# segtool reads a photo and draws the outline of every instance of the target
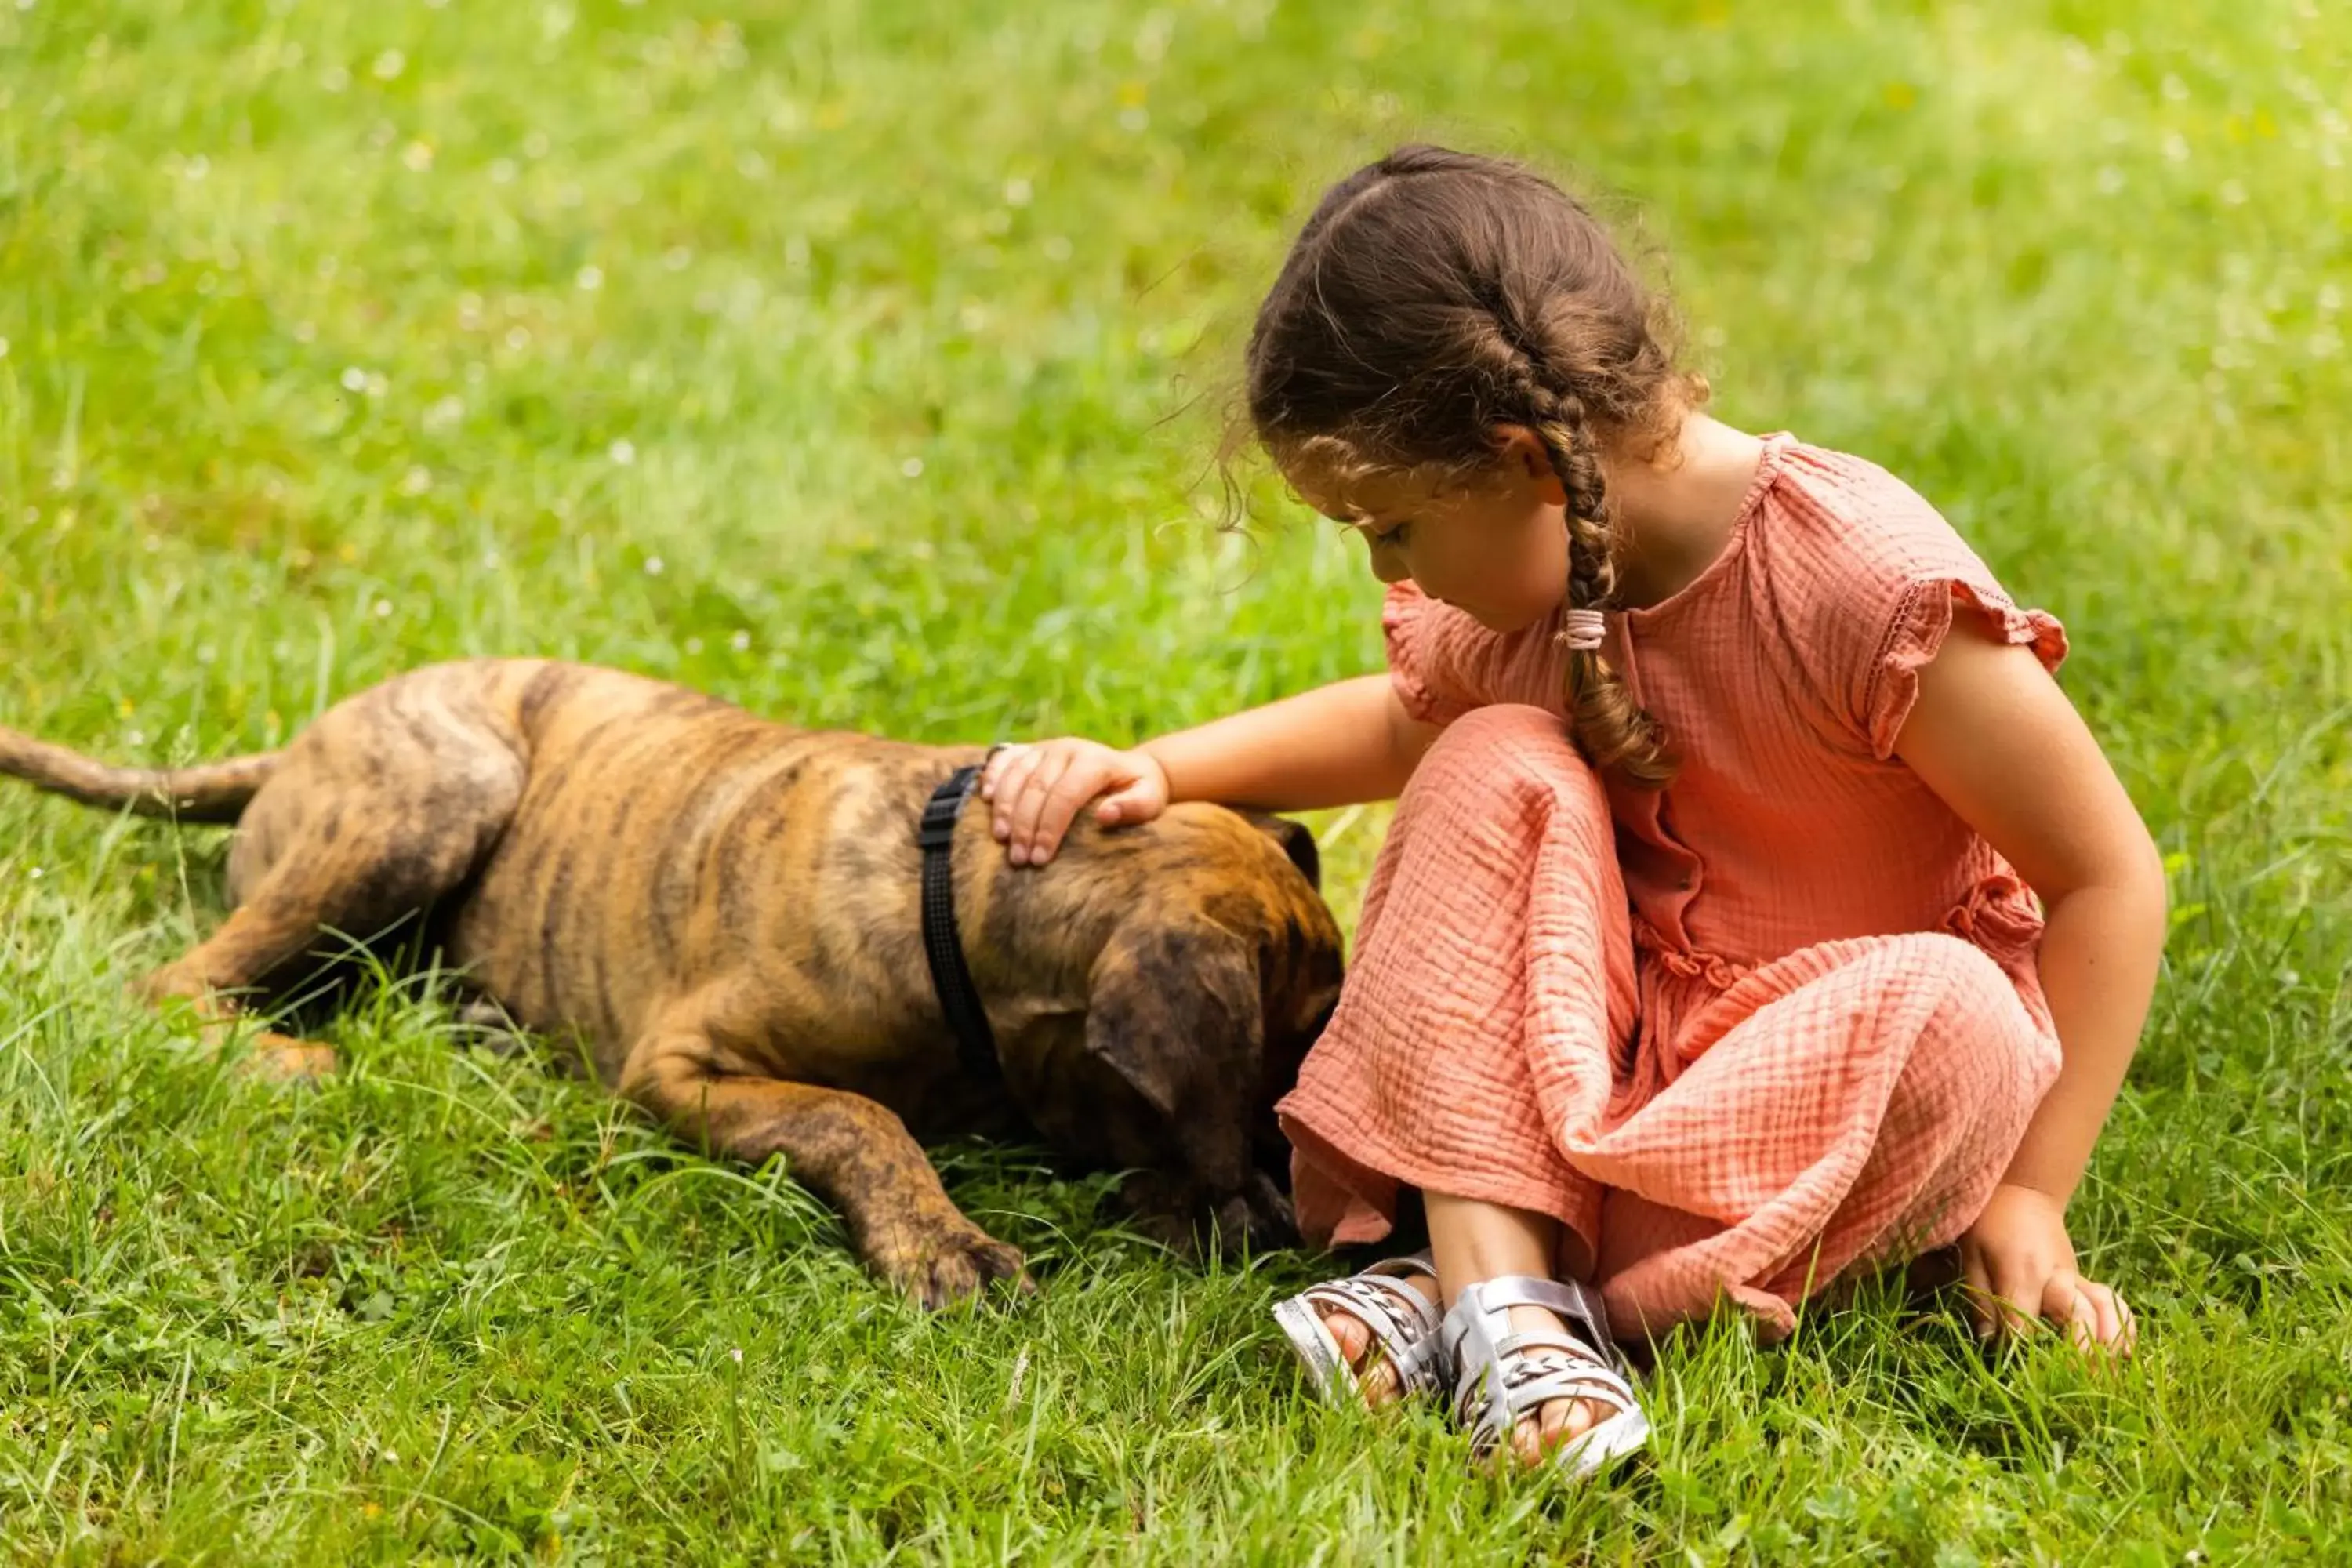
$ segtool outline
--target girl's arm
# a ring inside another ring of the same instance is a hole
[[[1171,800],[1205,800],[1272,811],[1307,810],[1395,798],[1438,731],[1409,718],[1388,675],[1369,675],[1342,681],[1144,743],[1140,750],[1160,764],[1169,783]]]
[[[1097,819],[1108,825],[1148,820],[1172,800],[1204,800],[1270,810],[1303,810],[1395,797],[1439,731],[1408,716],[1387,675],[1369,675],[1336,683],[1153,741],[1128,752],[1075,737],[1002,752],[982,782],[983,795],[992,803],[994,831],[1015,864],[1041,864],[1050,859],[1076,815],[1094,800]]]
[[[2151,998],[2166,931],[2164,876],[2158,854],[2129,799],[2078,714],[2027,649],[1994,643],[1962,622],[1921,674],[1917,700],[1898,737],[1895,752],[2015,868],[2042,900],[2046,923],[2038,956],[2040,976],[2063,1050],[2063,1070],[2037,1110],[1994,1197],[1963,1245],[1974,1282],[2007,1310],[2070,1324],[2079,1337],[2113,1346],[2129,1343],[2129,1314],[2109,1289],[2081,1280],[2062,1219],[2136,1048]]]

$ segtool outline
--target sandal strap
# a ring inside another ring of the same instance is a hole
[[[1456,1418],[1473,1428],[1474,1446],[1483,1448],[1528,1414],[1556,1399],[1589,1401],[1607,1406],[1609,1415],[1636,1407],[1638,1402],[1626,1378],[1598,1361],[1590,1348],[1554,1341],[1531,1345],[1525,1342],[1501,1349],[1485,1368],[1467,1368],[1456,1389]]]
[[[1623,1375],[1600,1360],[1590,1346],[1558,1336],[1529,1333],[1505,1340],[1496,1346],[1496,1358],[1514,1416],[1556,1397],[1594,1398],[1621,1409],[1633,1402],[1633,1391]]]
[[[1514,1306],[1532,1306],[1549,1310],[1574,1328],[1580,1328],[1589,1342],[1614,1363],[1618,1358],[1602,1297],[1597,1289],[1580,1282],[1521,1276],[1499,1276],[1470,1288],[1477,1292],[1484,1310],[1506,1310]]]
[[[1360,1317],[1368,1309],[1409,1340],[1435,1332],[1440,1320],[1423,1295],[1395,1275],[1366,1273],[1313,1285],[1300,1294],[1303,1299],[1316,1305],[1337,1307]]]
[[[1524,1277],[1503,1277],[1464,1289],[1442,1327],[1444,1348],[1457,1368],[1454,1404],[1457,1422],[1469,1428],[1474,1450],[1483,1453],[1498,1445],[1521,1417],[1554,1399],[1585,1400],[1608,1406],[1612,1415],[1638,1410],[1638,1403],[1612,1342],[1605,1334],[1606,1317],[1596,1292],[1583,1286]],[[1514,1329],[1507,1315],[1514,1306],[1538,1307],[1559,1316],[1567,1331]]]
[[[1362,1323],[1394,1372],[1402,1394],[1434,1393],[1441,1384],[1442,1320],[1435,1305],[1405,1280],[1412,1276],[1435,1277],[1431,1255],[1425,1253],[1384,1259],[1354,1275],[1310,1286],[1295,1299],[1318,1309],[1340,1310]]]

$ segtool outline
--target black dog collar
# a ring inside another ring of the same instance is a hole
[[[959,1055],[968,1073],[985,1079],[997,1078],[1002,1070],[990,1025],[967,966],[955,917],[951,847],[958,820],[982,771],[982,766],[966,766],[955,772],[929,797],[916,837],[921,851],[921,935],[936,997],[957,1042]]]

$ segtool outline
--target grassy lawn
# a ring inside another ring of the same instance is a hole
[[[573,656],[696,683],[775,716],[945,742],[1066,730],[1132,737],[1377,665],[1377,591],[1352,547],[1265,488],[1255,542],[1219,538],[1210,459],[1248,310],[1319,184],[1391,141],[1427,134],[1535,154],[1612,194],[1662,247],[1726,417],[1873,456],[1935,499],[2018,593],[2069,621],[2069,681],[2172,859],[2176,923],[2153,1024],[2075,1214],[2089,1264],[2137,1304],[2145,1342],[2128,1371],[2099,1376],[2046,1344],[1984,1359],[1956,1318],[1874,1297],[1769,1352],[1722,1329],[1664,1347],[1654,1462],[1604,1489],[1472,1477],[1439,1419],[1353,1420],[1309,1405],[1263,1312],[1315,1259],[1196,1268],[1118,1232],[1096,1184],[1057,1181],[1033,1151],[945,1151],[956,1197],[1037,1265],[1044,1293],[1022,1312],[924,1320],[859,1274],[831,1216],[784,1177],[698,1161],[584,1087],[452,1047],[447,1006],[425,985],[382,986],[336,1026],[348,1069],[310,1093],[247,1082],[124,998],[123,984],[219,916],[223,843],[0,791],[0,1556],[25,1562],[703,1561],[2158,1563],[2352,1560],[2352,523],[2351,24],[2332,5],[2270,0],[1813,6],[1196,0],[1161,4],[770,0],[691,11],[656,0],[5,0],[0,6],[0,722],[156,763],[268,746],[336,697],[417,661],[472,652]],[[1333,902],[1351,916],[1384,815],[1324,817]]]

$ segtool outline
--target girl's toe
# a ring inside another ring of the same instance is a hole
[[[1538,1420],[1540,1450],[1548,1453],[1574,1436],[1579,1427],[1575,1425],[1576,1414],[1583,1408],[1578,1401],[1550,1400],[1541,1405]]]
[[[1358,1374],[1360,1390],[1367,1405],[1377,1406],[1396,1398],[1400,1391],[1394,1369],[1384,1359],[1375,1365],[1366,1364],[1373,1360],[1374,1342],[1370,1329],[1353,1315],[1335,1310],[1326,1314],[1325,1323],[1347,1366]]]
[[[1370,1347],[1371,1336],[1366,1325],[1350,1314],[1335,1310],[1326,1314],[1325,1324],[1347,1365],[1352,1370],[1360,1368]]]

